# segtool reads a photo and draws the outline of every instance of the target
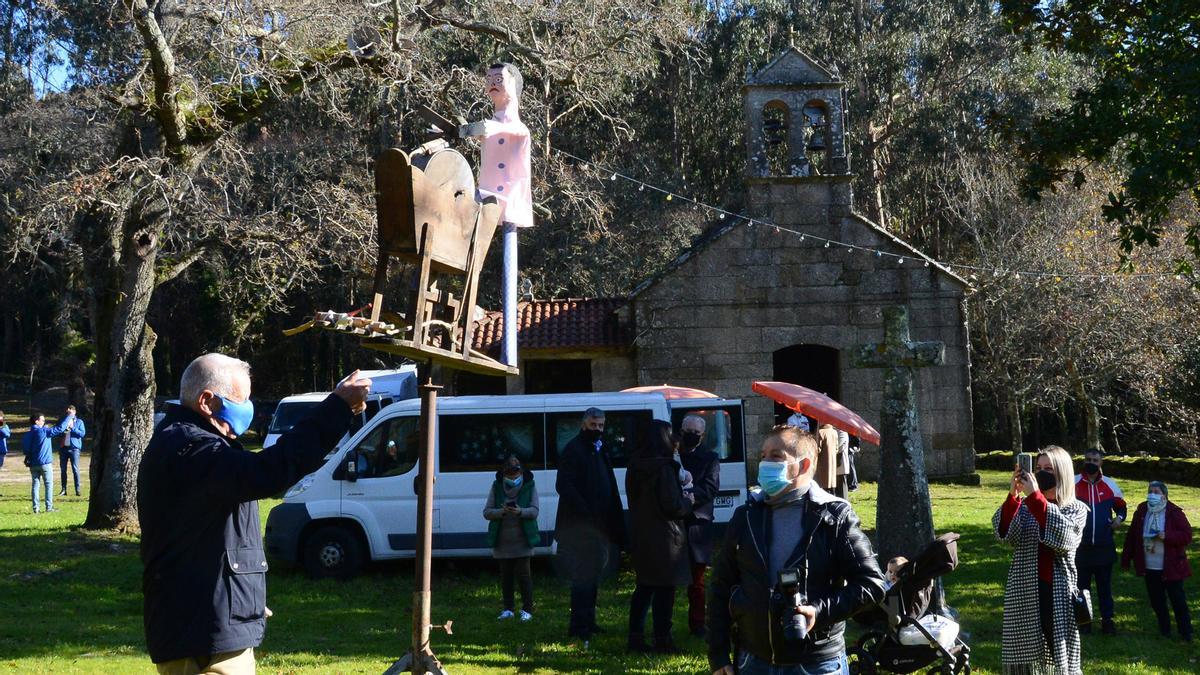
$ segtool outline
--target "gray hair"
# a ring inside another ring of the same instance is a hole
[[[597,407],[590,407],[583,412],[583,419],[601,419],[605,418],[605,412]]]
[[[180,398],[184,405],[195,400],[207,389],[222,397],[233,397],[235,380],[241,376],[249,377],[251,367],[247,362],[218,353],[210,353],[198,357],[189,364],[183,373],[180,386]]]

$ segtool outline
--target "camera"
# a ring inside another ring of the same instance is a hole
[[[797,611],[800,607],[807,604],[807,599],[800,589],[800,576],[797,569],[779,571],[778,580],[771,598],[776,605],[781,625],[786,640],[803,640],[807,637],[808,629],[808,618]]]

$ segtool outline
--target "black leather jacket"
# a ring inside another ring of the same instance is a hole
[[[838,657],[844,650],[844,621],[863,608],[876,604],[884,595],[884,580],[871,545],[849,503],[812,484],[804,505],[803,537],[784,568],[797,568],[809,603],[818,610],[816,625],[805,640],[786,640],[771,595],[777,580],[768,578],[767,551],[770,506],[765,503],[761,492],[753,495],[747,504],[737,508],[729,523],[723,544],[714,559],[708,605],[709,661],[712,671],[731,663],[731,653],[740,648],[763,660],[778,665],[810,664]]]

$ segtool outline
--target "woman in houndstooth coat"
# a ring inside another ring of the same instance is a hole
[[[1078,675],[1082,672],[1080,641],[1072,603],[1077,581],[1074,556],[1081,539],[1088,508],[1074,497],[1072,463],[1066,451],[1056,446],[1048,446],[1037,456],[1034,474],[1015,469],[1009,495],[993,517],[995,536],[1014,547],[1014,552],[1005,587],[1002,641],[1002,672],[1013,675]]]

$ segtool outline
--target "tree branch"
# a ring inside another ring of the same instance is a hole
[[[179,276],[193,264],[203,258],[209,251],[209,247],[205,246],[200,246],[185,256],[177,260],[172,264],[165,268],[157,271],[155,277],[155,287],[160,286],[173,280]]]
[[[146,0],[128,0],[129,6],[135,26],[142,38],[150,60],[154,84],[155,114],[161,125],[168,149],[173,154],[180,154],[186,141],[186,126],[184,116],[178,105],[178,96],[174,57],[167,40]]]

